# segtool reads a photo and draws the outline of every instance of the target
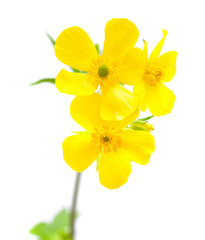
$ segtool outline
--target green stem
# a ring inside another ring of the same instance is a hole
[[[70,235],[72,239],[74,239],[75,227],[75,221],[76,209],[77,201],[79,186],[80,181],[81,173],[77,173],[76,176],[74,191],[72,204],[71,215],[71,230]]]

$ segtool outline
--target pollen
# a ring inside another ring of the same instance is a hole
[[[99,77],[104,78],[108,76],[109,72],[109,71],[108,67],[104,64],[103,64],[101,65],[100,65],[98,69],[98,73]]]
[[[103,127],[102,129],[95,129],[97,130],[93,133],[92,134],[93,141],[106,153],[111,151],[112,150],[116,152],[119,147],[120,147],[121,143],[120,139],[118,135],[119,131],[115,132],[113,128],[109,128],[104,126]]]
[[[145,69],[144,77],[143,77],[146,83],[151,86],[155,86],[161,83],[165,77],[165,73],[164,69],[160,66],[156,64],[148,64]]]

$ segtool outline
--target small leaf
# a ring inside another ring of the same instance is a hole
[[[30,84],[30,86],[36,85],[42,83],[46,82],[49,83],[55,84],[55,78],[45,78],[47,79],[42,79],[33,83]]]
[[[129,128],[136,131],[145,131],[150,132],[154,130],[153,125],[151,124],[146,123],[148,122],[142,122],[138,121],[137,123],[137,121],[132,123],[127,127]]]
[[[147,121],[154,117],[153,115],[145,118],[139,119],[137,120],[143,121]]]
[[[70,235],[70,229],[71,211],[67,211],[64,209],[61,211],[56,215],[51,223],[40,223],[34,226],[30,231],[30,233],[39,236],[39,240],[73,240]],[[75,216],[76,218],[78,214],[76,212]]]
[[[61,212],[56,215],[53,221],[50,225],[51,230],[52,228],[53,233],[60,234],[64,234],[65,232],[67,237],[67,235],[70,230],[71,215],[71,211],[67,212],[64,208]],[[77,212],[75,215],[75,219],[77,216]]]
[[[95,45],[96,51],[97,49],[98,54],[101,54],[102,50],[101,52],[100,47],[98,43],[96,43]]]
[[[134,120],[130,125],[132,124],[141,123],[147,123],[147,121],[144,121],[140,119],[136,119],[138,120]]]
[[[131,126],[130,129],[137,131],[145,131],[147,129],[141,126]]]
[[[51,224],[51,228],[52,226],[53,231],[57,232],[62,231],[69,225],[69,218],[68,214],[65,209],[63,210],[58,214],[56,216]]]
[[[47,36],[53,45],[54,47],[55,45],[55,41],[51,36],[50,34],[46,33]]]
[[[51,233],[49,227],[49,225],[45,223],[40,223],[36,225],[30,230],[30,233],[38,236],[45,237],[49,236]]]
[[[83,73],[81,71],[70,67],[73,72],[76,73]]]
[[[73,238],[71,236],[67,235],[63,236],[65,235],[61,235],[61,240],[73,240]]]

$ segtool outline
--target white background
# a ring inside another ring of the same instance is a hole
[[[126,240],[182,240],[205,240],[205,161],[204,120],[205,44],[204,26],[205,22],[203,1],[150,0],[98,1],[87,0],[83,1],[42,1],[16,1],[2,1],[0,5],[0,61],[0,115],[0,156],[0,240],[35,240],[28,232],[33,225],[41,221],[49,221],[61,209],[70,207],[75,174],[63,160],[61,145],[63,140],[74,130],[78,130],[78,126],[69,116],[69,106],[73,97],[59,93],[54,85],[46,84],[30,87],[29,84],[42,78],[55,77],[63,66],[55,57],[53,47],[44,33],[49,32],[55,39],[66,27],[79,26],[88,31],[94,43],[100,43],[101,49],[104,41],[104,27],[107,21],[115,17],[126,17],[137,25],[141,35],[136,46],[143,47],[142,39],[147,39],[150,52],[162,36],[162,27],[169,32],[162,52],[173,50],[178,51],[177,73],[174,79],[168,85],[176,94],[176,102],[171,114],[151,120],[155,128],[156,150],[147,166],[132,164],[132,173],[127,184],[116,190],[111,191],[100,185],[94,164],[83,173],[78,204],[80,216],[77,222],[77,240]],[[140,116],[148,116],[148,112]]]

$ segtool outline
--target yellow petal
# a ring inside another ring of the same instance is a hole
[[[145,82],[141,79],[143,78],[139,78],[136,82],[136,83],[133,89],[133,92],[135,95],[139,104],[139,106],[141,110],[142,111],[146,111],[147,107],[147,101],[146,92],[147,94],[146,86]]]
[[[151,63],[157,60],[158,57],[160,53],[164,43],[167,33],[167,32],[166,30],[162,30],[163,32],[163,37],[159,42],[151,54],[149,58],[149,62]]]
[[[145,96],[144,100],[143,100],[141,105],[140,106],[140,110],[144,112],[147,110],[147,104],[148,106],[147,102],[147,98]]]
[[[72,28],[65,29],[59,36],[56,41],[55,46],[55,54],[58,59],[65,64],[73,68],[84,71],[88,72],[92,72],[95,71],[98,57],[98,54],[94,45],[87,33],[82,29],[78,27],[70,27]]]
[[[137,28],[134,23],[133,23],[127,19],[124,18],[120,19],[115,18],[107,22],[105,29],[105,40],[103,50],[103,55],[107,57],[109,59],[117,59],[130,50],[135,45],[139,35],[139,32]]]
[[[138,48],[133,48],[120,60],[118,69],[117,70],[117,76],[118,82],[120,82],[129,85],[135,85],[137,79],[142,78],[144,73],[145,65],[146,58],[145,57],[142,50]]]
[[[139,109],[137,109],[130,115],[126,118],[122,120],[118,121],[105,121],[101,119],[100,114],[100,108],[101,98],[100,94],[96,93],[93,94],[88,96],[79,96],[74,99],[71,104],[70,108],[70,112],[73,119],[80,125],[87,130],[92,132],[103,127],[107,127],[117,130],[115,131],[120,130],[127,126],[130,123],[136,119],[139,115]]]
[[[125,130],[119,134],[121,141],[121,148],[125,149],[129,154],[131,160],[139,164],[144,165],[148,163],[150,159],[151,153],[154,152],[155,147],[154,138],[149,132],[139,131],[127,130]]]
[[[116,83],[112,84],[106,84],[103,86],[101,95],[102,99],[101,98],[100,114],[102,118],[103,119],[107,121],[116,121],[121,120],[127,117],[131,114],[137,109],[138,105],[137,100],[133,93],[132,93],[127,89],[121,85]]]
[[[72,118],[80,125],[87,130],[92,132],[93,131],[94,131],[96,127],[97,129],[102,127],[103,123],[102,124],[102,120],[100,117],[100,94],[96,93],[93,94],[89,96],[86,96],[76,97],[72,102],[70,106],[70,113]]]
[[[62,69],[57,76],[55,82],[55,84],[58,90],[63,93],[74,95],[89,95],[93,93],[97,88],[98,87],[98,83],[96,80],[95,76],[94,76],[90,74],[77,73],[69,72],[63,69]]]
[[[162,55],[158,58],[158,63],[162,66],[165,71],[165,76],[167,77],[163,78],[163,82],[167,82],[171,81],[175,74],[176,70],[176,64],[177,52],[175,51],[169,51]]]
[[[118,188],[127,182],[129,176],[131,172],[131,166],[127,152],[122,149],[118,149],[116,152],[112,151],[105,153],[103,152],[102,156],[99,163],[99,177],[100,183],[104,186],[109,189],[114,189]]]
[[[100,153],[100,149],[96,146],[90,134],[85,134],[81,133],[83,134],[79,134],[68,137],[64,140],[63,145],[63,156],[66,163],[74,170],[78,172],[81,172],[88,168],[92,163],[96,160]]]
[[[125,118],[121,120],[117,121],[103,121],[103,126],[106,126],[110,128],[110,129],[114,129],[115,131],[120,130],[121,130],[127,126],[132,122],[138,118],[139,114],[139,108],[137,108],[132,114]]]
[[[161,116],[171,112],[172,107],[173,108],[175,100],[175,97],[174,93],[163,84],[160,84],[155,87],[150,86],[147,88],[147,92],[148,106],[151,113],[155,116]]]

